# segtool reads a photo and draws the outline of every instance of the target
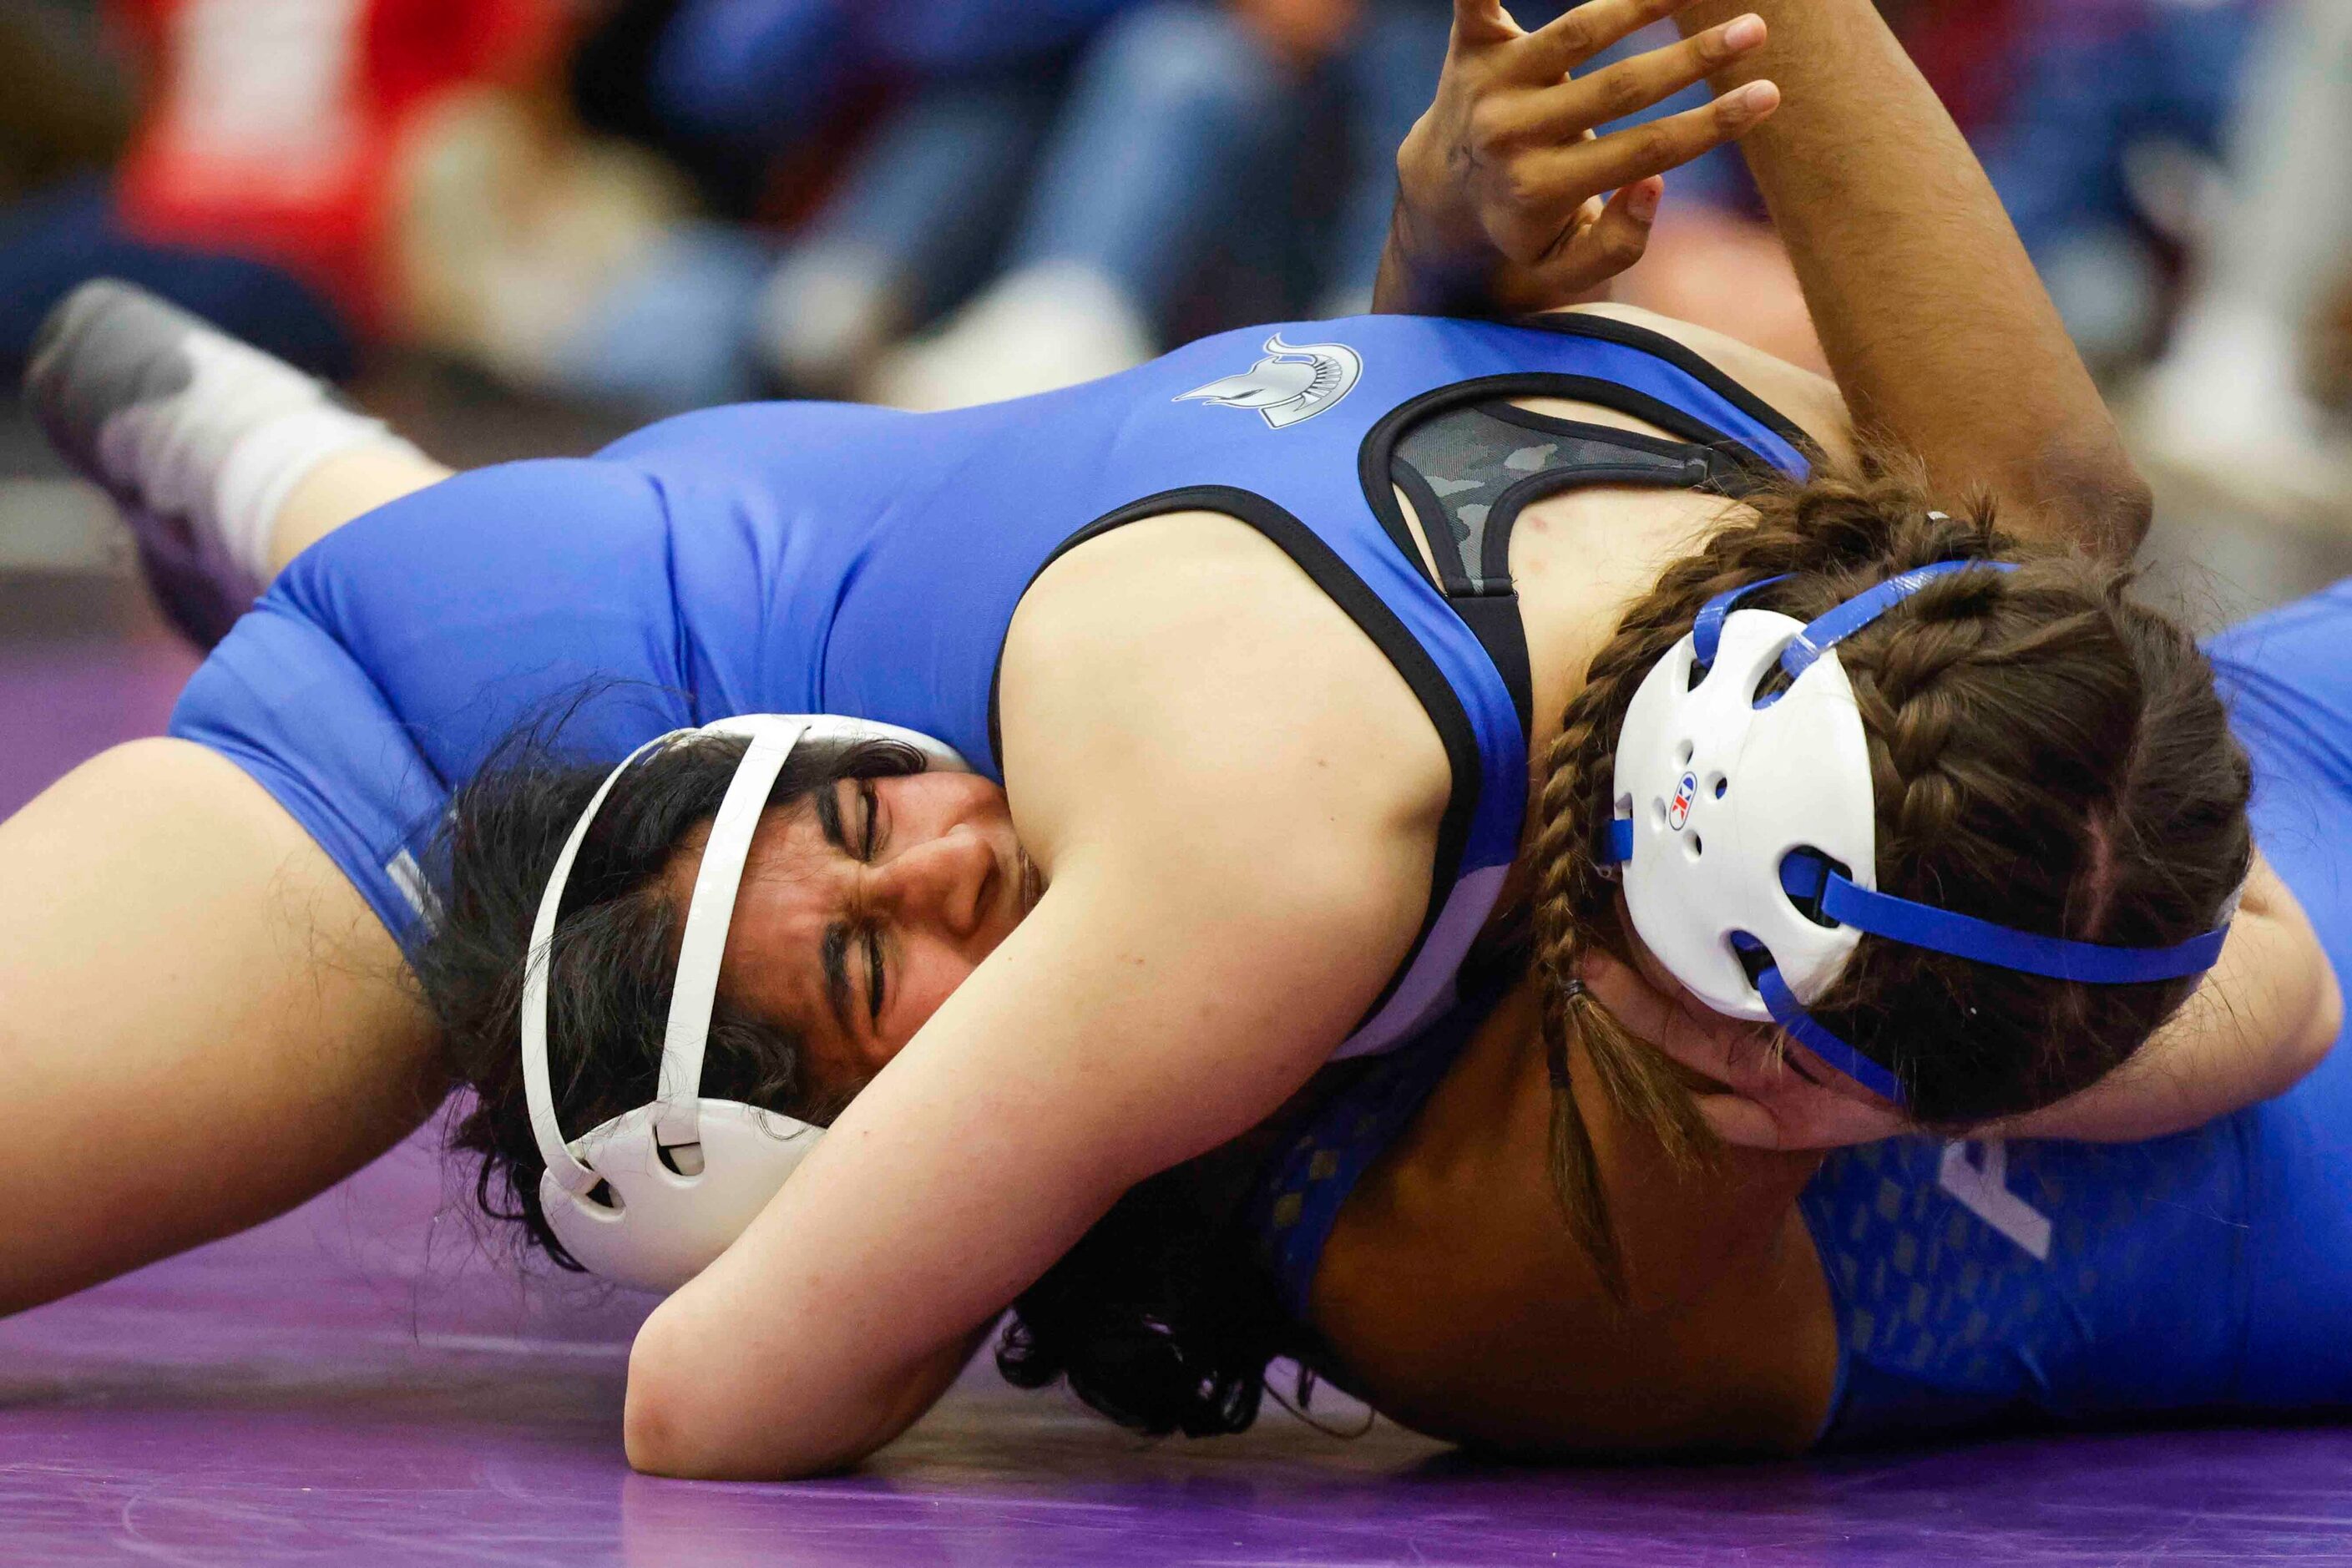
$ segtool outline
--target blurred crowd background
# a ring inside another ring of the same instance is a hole
[[[13,388],[42,312],[78,280],[100,272],[131,278],[331,379],[457,464],[588,448],[643,419],[711,402],[761,396],[848,397],[923,408],[984,401],[1096,376],[1224,326],[1365,309],[1392,195],[1394,147],[1428,100],[1446,44],[1449,0],[6,0],[0,16],[0,387]],[[2214,617],[2352,570],[2352,0],[1881,0],[1978,149],[2162,495],[2161,553],[2194,564]],[[103,502],[68,481],[0,393],[0,658],[14,659],[0,730],[31,720],[77,752],[156,724],[184,667],[148,634]],[[1619,295],[1819,364],[1801,299],[1736,154],[1720,154],[1672,177],[1655,246]],[[58,767],[0,743],[0,808],[12,807]],[[1528,26],[1561,7],[1514,0]]]

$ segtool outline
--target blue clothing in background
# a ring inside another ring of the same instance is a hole
[[[356,368],[357,346],[353,330],[330,300],[293,276],[257,258],[142,239],[121,226],[111,192],[103,181],[90,178],[53,188],[0,211],[0,375],[12,384],[21,376],[36,331],[51,307],[81,282],[104,275],[137,283],[312,374],[341,381]]]
[[[2038,260],[2072,234],[2130,222],[2135,209],[2126,180],[2126,155],[2135,143],[2166,140],[2218,157],[2264,10],[2252,0],[2216,0],[2210,4],[2041,0],[2022,30],[2017,49],[2022,78],[1997,128],[1985,136],[1980,153],[2017,228]]]
[[[954,79],[1021,67],[1072,47],[1129,0],[687,0],[666,28],[652,66],[654,99],[668,121],[685,131],[775,144],[812,130],[844,86],[863,73],[893,72],[922,79]]]

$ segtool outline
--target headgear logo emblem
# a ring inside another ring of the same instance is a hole
[[[1281,429],[1311,417],[1339,404],[1352,389],[1363,370],[1360,357],[1352,348],[1338,343],[1287,344],[1277,331],[1263,344],[1266,355],[1247,372],[1221,379],[1179,395],[1174,401],[1199,400],[1226,407],[1257,410],[1270,428]]]
[[[1667,818],[1670,827],[1678,833],[1687,825],[1697,791],[1696,774],[1685,773],[1678,783],[1675,794],[1668,806]]]

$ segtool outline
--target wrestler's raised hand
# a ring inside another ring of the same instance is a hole
[[[1653,977],[1596,951],[1580,959],[1578,973],[1592,995],[1609,1008],[1631,1033],[1728,1092],[1698,1095],[1697,1105],[1712,1129],[1728,1144],[1771,1150],[1825,1149],[1871,1142],[1917,1131],[1897,1107],[1866,1091],[1770,1026],[1742,1023],[1703,1005],[1662,973]]]
[[[1584,299],[1642,256],[1664,192],[1661,175],[1745,134],[1779,107],[1779,90],[1770,81],[1756,81],[1699,109],[1602,136],[1596,128],[1656,104],[1761,46],[1767,34],[1762,19],[1748,15],[1681,42],[1580,76],[1573,73],[1611,45],[1688,6],[1694,0],[1590,0],[1531,33],[1518,26],[1498,0],[1455,0],[1452,37],[1435,98],[1399,149],[1400,197],[1375,308],[1396,310],[1476,307],[1507,310],[1536,310]]]

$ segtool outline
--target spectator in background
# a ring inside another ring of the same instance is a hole
[[[2352,5],[2344,0],[2299,0],[2279,11],[2267,33],[2233,140],[2234,199],[2213,226],[2199,287],[2184,312],[2170,349],[2151,377],[2138,424],[2142,459],[2159,470],[2201,481],[2231,500],[2278,512],[2330,512],[2341,527],[2352,497],[2352,468],[2343,433],[2308,390],[2322,355],[2341,356],[2352,322],[2344,304],[2352,284]]]
[[[1327,100],[1301,91],[1307,79],[1320,75],[1343,119],[1349,174],[1314,285],[1316,308],[1327,314],[1361,309],[1368,301],[1394,192],[1394,150],[1427,102],[1446,47],[1451,7],[1442,0],[1151,0],[1125,11],[1099,34],[1078,67],[1012,243],[1006,271],[936,335],[886,358],[867,388],[879,400],[908,407],[950,407],[1063,385],[1128,367],[1156,353],[1178,291],[1220,237],[1250,215],[1288,212],[1287,193],[1272,186],[1272,172],[1297,144],[1301,106]]]
[[[772,156],[805,141],[879,81],[891,95],[869,138],[772,268],[762,256],[749,285],[748,346],[788,388],[809,395],[842,392],[881,346],[950,305],[980,279],[1004,235],[1040,141],[1054,115],[1071,54],[1128,0],[686,0],[668,23],[654,56],[651,87],[656,110],[674,132]]]
[[[2166,261],[2146,218],[2150,201],[2179,210],[2195,181],[2179,177],[2183,152],[2200,163],[2216,159],[2239,92],[2251,44],[2265,7],[2263,0],[2011,0],[2015,37],[2010,53],[2017,77],[2009,102],[1979,142],[1985,164],[2080,348],[2095,368],[2109,369],[2141,359],[2153,346],[2165,314]],[[2158,214],[2177,225],[2191,215],[2177,210]]]
[[[0,215],[0,370],[14,382],[47,309],[78,283],[100,272],[131,278],[318,374],[346,374],[353,361],[353,325],[369,320],[377,300],[354,252],[368,160],[382,153],[393,107],[352,63],[362,16],[355,5],[261,0],[113,0],[103,12],[143,110],[134,128],[129,94],[103,61],[98,26],[84,11],[29,7],[0,15],[1,171],[16,203]],[[114,180],[100,171],[128,142],[131,150]]]

